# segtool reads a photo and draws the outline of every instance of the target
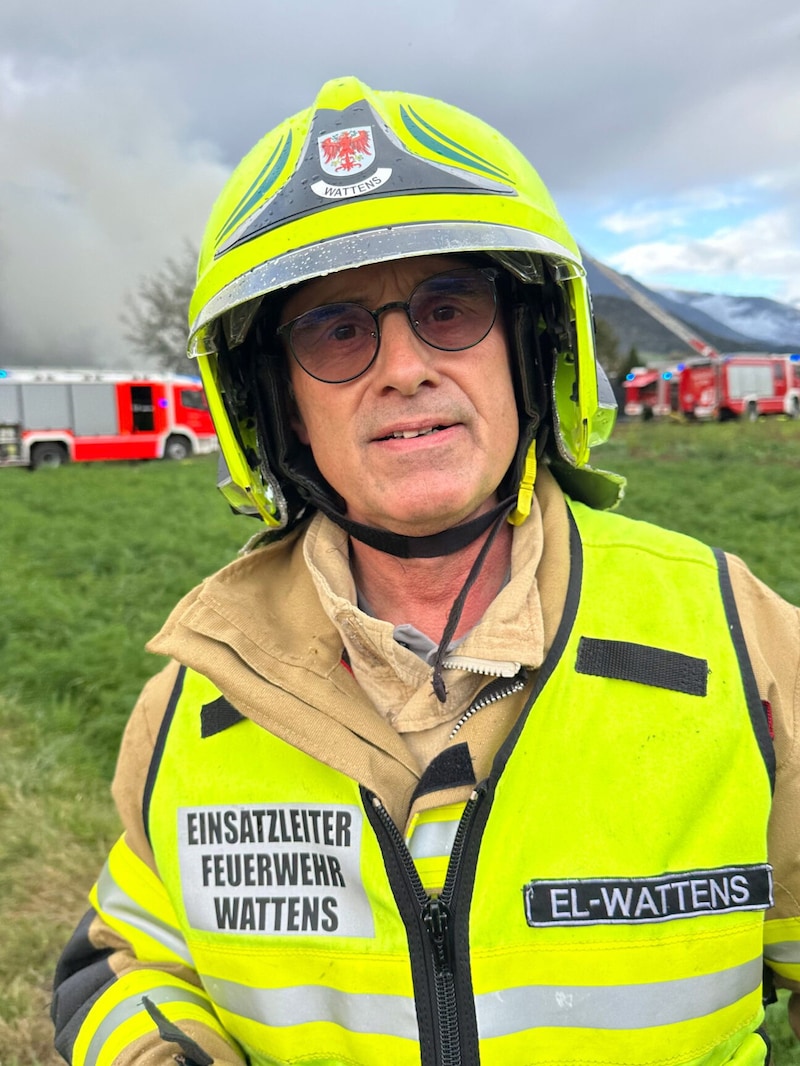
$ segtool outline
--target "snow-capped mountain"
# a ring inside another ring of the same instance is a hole
[[[788,342],[795,347],[800,339],[800,310],[770,299],[757,297],[737,297],[688,291],[659,289],[656,293],[685,308],[683,318],[690,310],[697,310],[736,332],[781,346]]]
[[[669,289],[650,289],[626,275],[625,279],[652,301],[697,332],[698,336],[721,351],[800,351],[800,309],[766,298],[742,297]],[[622,351],[635,347],[641,352],[665,354],[682,348],[681,342],[632,301],[629,295],[593,264],[587,255],[585,263],[596,314],[608,322],[617,336]]]

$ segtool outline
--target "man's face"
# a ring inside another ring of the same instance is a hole
[[[347,516],[355,521],[408,535],[428,535],[450,527],[489,508],[495,501],[495,491],[515,455],[518,436],[518,418],[506,339],[500,313],[486,337],[472,348],[451,352],[435,349],[414,334],[404,311],[392,309],[380,316],[380,347],[376,360],[364,374],[349,382],[331,384],[314,379],[289,356],[290,376],[297,408],[291,424],[301,442],[310,446],[321,474],[347,503]],[[280,320],[284,323],[319,305],[351,301],[373,309],[392,301],[406,301],[414,288],[427,277],[466,265],[455,257],[427,256],[347,270],[308,282],[287,300]]]

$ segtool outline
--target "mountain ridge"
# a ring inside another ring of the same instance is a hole
[[[792,353],[800,351],[800,309],[763,297],[745,297],[697,292],[689,290],[649,288],[628,275],[624,278],[644,295],[692,330],[701,340],[723,352],[743,351]],[[640,355],[665,356],[690,351],[685,343],[636,304],[627,293],[596,267],[587,255],[585,263],[595,314],[606,321],[615,334],[621,353],[635,347]]]

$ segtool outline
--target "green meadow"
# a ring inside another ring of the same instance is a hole
[[[0,1062],[5,1066],[57,1066],[48,1014],[51,977],[58,953],[87,905],[85,896],[118,830],[108,791],[121,731],[142,683],[162,665],[143,648],[176,601],[207,574],[227,563],[258,526],[254,520],[232,515],[214,489],[216,460],[207,456],[178,463],[90,464],[43,471],[0,470],[0,941]],[[621,423],[612,441],[594,454],[595,464],[626,474],[630,483],[621,511],[692,534],[745,558],[756,574],[792,602],[800,604],[800,422],[776,420],[742,424]],[[800,1064],[800,1046],[790,1044],[783,1001],[769,1010],[777,1064]]]

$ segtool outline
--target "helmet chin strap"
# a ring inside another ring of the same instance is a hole
[[[453,554],[468,546],[487,530],[498,517],[507,515],[516,502],[516,495],[502,501],[489,511],[469,521],[428,536],[407,536],[352,521],[318,500],[313,501],[330,519],[352,537],[370,547],[399,558],[438,558]]]

